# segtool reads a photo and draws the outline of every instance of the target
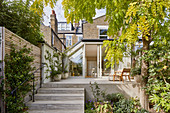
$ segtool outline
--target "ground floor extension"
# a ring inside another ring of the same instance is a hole
[[[106,54],[105,53],[105,49],[103,46],[103,41],[105,40],[99,39],[82,39],[81,41],[76,44],[68,51],[68,55],[71,61],[72,61],[75,63],[81,64],[82,68],[82,74],[78,74],[81,75],[85,78],[102,78],[103,76],[107,76],[114,73],[114,71],[122,70],[124,68],[130,68],[131,66],[131,56],[125,57],[123,57],[123,62],[120,62],[119,66],[118,67],[115,63],[114,67],[106,68],[105,64],[107,60],[108,59],[105,59]]]

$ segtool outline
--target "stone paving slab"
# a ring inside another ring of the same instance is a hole
[[[82,110],[28,110],[28,113],[84,113],[84,111]]]

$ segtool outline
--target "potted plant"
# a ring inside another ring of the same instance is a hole
[[[48,76],[45,78],[49,78],[50,76],[51,80],[52,81],[57,81],[61,80],[62,66],[61,67],[62,63],[60,63],[60,60],[59,53],[54,53],[53,51],[53,56],[47,49],[46,51],[47,55],[45,55],[45,59],[49,62],[47,63],[45,63],[47,68],[46,73],[50,72],[50,75],[46,75]]]
[[[138,68],[136,67],[134,68],[132,68],[131,71],[131,76],[134,77],[134,78],[137,83],[141,81],[142,77],[141,76],[141,68],[139,66]]]
[[[69,74],[67,70],[67,66],[69,66],[65,63],[66,57],[66,53],[62,53],[61,55],[62,59],[62,70],[61,68],[62,72],[62,79],[65,79],[69,77]]]
[[[65,79],[69,77],[69,74],[67,70],[65,69],[64,68],[62,75],[62,79]]]
[[[61,79],[62,75],[61,71],[54,71],[54,76],[53,80],[56,81],[62,80]]]

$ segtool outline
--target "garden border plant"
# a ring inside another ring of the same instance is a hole
[[[130,99],[125,98],[122,94],[118,93],[106,94],[106,91],[99,91],[101,90],[97,83],[96,82],[93,84],[90,83],[90,85],[93,95],[95,101],[90,100],[86,101],[86,108],[85,113],[147,113],[149,112],[142,108],[141,107],[139,101],[137,98],[128,98]],[[105,94],[102,94],[103,93]]]
[[[53,82],[55,79],[56,78],[60,78],[58,80],[62,79],[61,78],[61,76],[58,76],[62,74],[62,70],[63,66],[62,68],[62,62],[60,60],[60,55],[59,57],[60,53],[54,52],[53,51],[53,56],[47,49],[46,51],[47,55],[43,56],[45,57],[45,61],[46,59],[49,63],[50,64],[46,63],[45,63],[47,68],[49,69],[46,70],[47,76],[46,78],[48,79],[50,77]],[[50,72],[50,75],[48,75],[48,72]]]
[[[15,45],[13,44],[11,44],[11,49],[10,54],[6,54],[5,59],[5,81],[4,79],[5,85],[5,90],[3,90],[3,97],[5,97],[4,100],[6,104],[6,106],[7,112],[11,113],[24,112],[27,108],[25,105],[24,101],[24,97],[31,91],[32,86],[30,83],[32,78],[32,74],[31,73],[35,68],[31,66],[32,63],[34,59],[33,56],[30,56],[31,49],[30,48],[26,48],[26,46],[18,50],[15,49]],[[18,87],[17,91],[15,95],[12,95],[12,93],[10,93],[26,79],[28,79],[29,80],[22,85],[23,86]]]

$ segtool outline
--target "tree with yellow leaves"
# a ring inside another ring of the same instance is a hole
[[[169,25],[170,21],[169,22],[170,1],[168,0],[63,0],[62,4],[65,11],[65,18],[66,16],[68,22],[71,21],[71,22],[75,21],[77,22],[82,19],[84,19],[92,23],[93,21],[92,16],[93,18],[96,14],[96,9],[106,9],[106,19],[109,23],[108,34],[111,37],[113,37],[114,41],[104,41],[104,45],[106,48],[106,59],[108,60],[107,65],[109,66],[115,64],[115,60],[118,65],[119,61],[122,61],[124,54],[127,50],[126,48],[130,48],[139,41],[139,36],[142,40],[143,44],[142,52],[142,56],[144,56],[145,55],[147,50],[149,50],[150,44],[153,41],[157,41],[161,40],[163,44],[165,42],[166,42],[169,37],[169,33],[170,29]],[[141,82],[141,87],[146,87],[146,86],[148,71],[149,62],[143,58],[142,63],[141,74],[145,79]],[[143,108],[148,109],[148,97],[146,94],[145,90],[141,90],[141,94],[140,98],[141,100],[141,104]],[[121,31],[121,35],[119,35],[120,30]]]

